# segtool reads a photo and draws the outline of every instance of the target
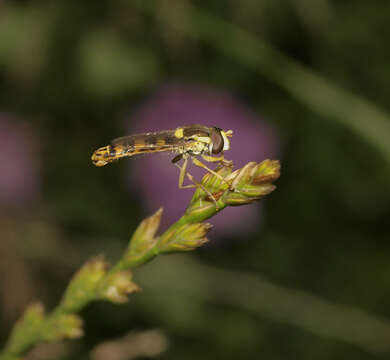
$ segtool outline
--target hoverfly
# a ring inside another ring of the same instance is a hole
[[[171,130],[131,135],[114,139],[111,144],[97,149],[92,155],[92,160],[93,164],[100,167],[121,158],[135,156],[141,154],[148,154],[160,152],[172,152],[178,154],[171,160],[180,170],[178,187],[181,189],[186,188],[200,187],[216,202],[215,198],[212,195],[203,185],[196,181],[192,175],[187,172],[188,161],[190,158],[194,165],[202,168],[224,181],[225,181],[220,175],[211,169],[195,157],[199,156],[204,160],[208,162],[219,162],[225,165],[232,163],[224,159],[224,151],[229,150],[230,146],[229,138],[234,134],[232,130],[225,131],[216,127],[210,127],[199,125],[190,125],[176,128],[175,130]],[[186,174],[193,184],[187,185],[183,185]],[[177,163],[183,159],[184,161],[181,167]]]

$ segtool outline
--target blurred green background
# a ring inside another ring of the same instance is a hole
[[[129,159],[101,171],[90,164],[92,150],[127,132],[132,112],[166,83],[179,82],[231,94],[276,130],[282,171],[277,190],[264,201],[261,214],[251,230],[240,229],[240,235],[221,235],[215,244],[189,254],[163,256],[135,271],[135,280],[144,290],[123,307],[99,302],[84,310],[86,336],[79,341],[41,347],[29,358],[62,359],[123,359],[156,357],[160,359],[347,359],[381,359],[390,356],[390,106],[390,23],[390,1],[266,0],[195,1],[181,0],[140,1],[0,0],[0,322],[0,338],[4,344],[12,325],[27,304],[40,298],[49,309],[56,305],[72,273],[90,256],[104,253],[110,261],[116,261],[139,221],[149,213],[137,188],[130,188],[125,177]],[[214,125],[211,119],[205,119],[204,125]],[[107,350],[107,341],[117,341]],[[264,160],[251,157],[247,161]]]

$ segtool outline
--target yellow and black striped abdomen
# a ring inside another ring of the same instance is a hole
[[[178,149],[182,140],[176,137],[173,131],[164,131],[164,132],[140,134],[138,135],[131,135],[113,140],[111,144],[97,149],[93,154],[91,159],[94,165],[99,166],[103,166],[115,160],[125,157],[135,156],[135,155],[169,151],[176,152]]]
[[[100,167],[105,165],[113,161],[125,156],[130,156],[130,154],[126,154],[123,147],[119,146],[108,145],[98,149],[93,153],[91,158],[94,165]]]

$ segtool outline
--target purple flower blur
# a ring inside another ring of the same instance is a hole
[[[33,133],[31,128],[26,124],[7,114],[0,113],[0,154],[2,154],[0,161],[0,209],[25,207],[38,197],[40,190],[40,183],[39,174],[40,170],[38,152],[38,145],[37,140]]]
[[[260,161],[266,158],[273,158],[278,154],[279,144],[276,134],[273,128],[247,107],[231,95],[204,87],[191,85],[171,84],[163,87],[140,107],[127,123],[128,133],[136,133],[172,129],[184,125],[199,124],[219,127],[225,130],[233,129],[233,136],[231,140],[231,149],[225,153],[225,159],[233,160],[235,168],[241,167],[250,161]],[[164,207],[164,226],[172,223],[182,215],[193,193],[193,190],[178,190],[178,181],[179,169],[170,164],[173,154],[163,155],[143,156],[141,160],[132,159],[129,163],[128,179],[132,189],[136,189],[145,203],[148,212],[155,211],[160,205]],[[225,209],[222,215],[218,214],[209,221],[217,226],[213,233],[233,234],[254,226],[261,224],[261,214],[258,206],[245,206]],[[200,180],[204,174],[203,170],[193,166],[188,171]]]

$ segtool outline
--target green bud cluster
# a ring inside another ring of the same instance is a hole
[[[0,359],[16,360],[35,344],[42,341],[52,342],[68,338],[77,338],[83,335],[81,318],[75,314],[89,303],[96,300],[102,299],[117,303],[124,303],[128,301],[128,295],[141,290],[132,280],[132,273],[130,269],[145,263],[159,254],[193,250],[207,242],[206,235],[212,226],[204,221],[223,209],[227,206],[237,206],[251,203],[258,200],[275,189],[273,182],[280,176],[280,165],[278,161],[266,160],[260,163],[250,162],[240,169],[233,171],[232,164],[224,164],[215,170],[215,174],[208,173],[202,178],[201,186],[196,191],[185,213],[179,220],[160,235],[156,236],[162,216],[161,208],[156,213],[142,221],[134,233],[124,254],[117,264],[110,269],[102,255],[87,261],[73,277],[68,286],[59,305],[49,315],[45,314],[43,306],[39,303],[29,306],[15,326],[5,349],[0,355]]]
[[[233,171],[231,166],[224,166],[216,170],[219,177],[208,173],[203,179],[201,184],[211,193],[213,198],[202,189],[197,189],[184,216],[187,222],[198,221],[202,221],[210,217],[227,206],[235,206],[248,204],[258,200],[272,192],[276,187],[272,183],[280,177],[280,165],[279,161],[267,159],[260,163],[250,162],[240,169]]]

